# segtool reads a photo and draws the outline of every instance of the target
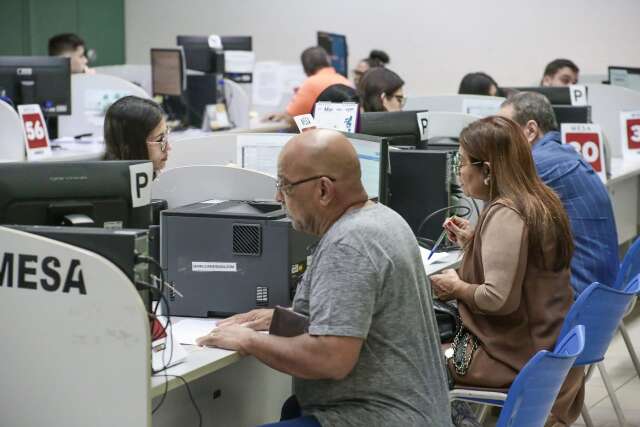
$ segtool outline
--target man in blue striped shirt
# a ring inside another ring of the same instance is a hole
[[[532,154],[538,174],[545,184],[552,188],[559,196],[567,212],[571,225],[575,245],[575,249],[571,264],[571,283],[576,297],[588,286],[595,281],[608,285],[613,285],[619,266],[617,234],[612,206],[607,190],[598,176],[587,162],[570,146],[561,144],[561,136],[552,107],[547,98],[538,93],[522,92],[511,97],[503,103],[499,114],[514,120],[520,125],[532,147]]]

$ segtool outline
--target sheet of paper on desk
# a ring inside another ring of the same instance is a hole
[[[420,251],[423,262],[425,266],[429,265],[433,263],[441,261],[447,257],[448,253],[446,252],[435,252],[430,259],[427,259],[429,255],[430,251],[430,250],[420,247]]]
[[[173,324],[173,334],[177,342],[183,344],[196,345],[196,339],[207,334],[216,327],[216,319],[187,318]]]

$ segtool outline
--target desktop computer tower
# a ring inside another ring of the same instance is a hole
[[[466,209],[458,211],[454,210],[445,211],[435,214],[425,222],[426,218],[438,210],[454,205],[466,206],[474,215],[475,208],[471,200],[463,195],[457,184],[457,178],[454,173],[453,166],[458,148],[454,146],[444,146],[421,150],[394,150],[389,152],[390,175],[389,182],[389,206],[403,217],[410,226],[417,237],[435,242],[443,230],[442,225],[446,218],[454,214],[461,215]],[[444,249],[449,244],[446,240],[441,245]]]
[[[171,315],[197,317],[223,317],[261,307],[290,306],[298,283],[307,267],[307,258],[309,247],[317,242],[317,238],[294,230],[281,205],[275,202],[209,201],[166,210],[161,213],[161,263],[166,272],[166,278],[175,289],[168,296]]]
[[[17,230],[34,234],[62,242],[88,250],[102,256],[110,261],[120,269],[133,283],[140,282],[151,284],[150,275],[150,269],[148,264],[137,260],[137,256],[149,256],[149,247],[148,234],[147,230],[137,229],[108,229],[92,227],[39,226],[19,225],[5,225]],[[151,304],[150,292],[145,286],[136,286],[148,312]]]

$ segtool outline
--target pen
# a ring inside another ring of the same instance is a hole
[[[443,229],[442,233],[440,235],[434,244],[428,256],[427,260],[429,260],[436,251],[439,245],[440,245],[444,238],[446,234],[446,229]]]

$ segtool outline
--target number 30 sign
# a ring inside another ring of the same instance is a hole
[[[27,156],[27,160],[36,160],[42,158],[51,156],[51,151],[48,134],[44,118],[39,105],[34,104],[28,105],[18,105],[18,111],[23,123]]]
[[[634,155],[640,154],[640,111],[624,111],[620,113],[621,133],[621,139],[623,147],[623,153],[628,154],[632,153]]]
[[[582,156],[585,161],[589,163],[596,173],[599,175],[603,182],[606,182],[606,171],[601,130],[599,126],[594,124],[571,124],[563,123],[561,126],[562,140],[563,144],[569,144]]]

